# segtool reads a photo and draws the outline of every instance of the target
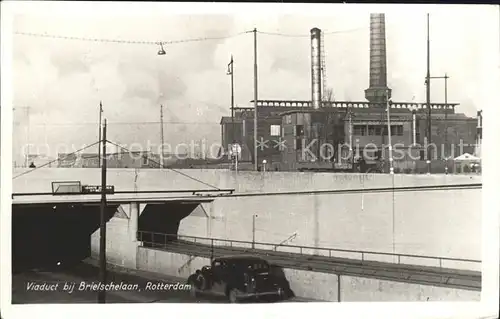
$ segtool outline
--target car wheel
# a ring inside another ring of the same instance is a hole
[[[190,288],[190,296],[194,298],[196,298],[198,294],[197,292],[196,283],[195,284],[194,280],[190,280],[189,282]]]
[[[237,290],[235,289],[231,289],[228,294],[229,302],[232,303],[238,303],[237,292]]]

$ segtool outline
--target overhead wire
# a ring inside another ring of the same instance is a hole
[[[160,168],[168,169],[188,178],[198,182],[206,186],[208,186],[212,188],[215,188],[215,190],[220,190],[220,188],[205,182],[201,180],[191,176],[188,174],[181,172],[178,170],[165,166],[164,163],[157,162],[146,155],[142,155],[141,157],[147,159],[152,162],[159,165]],[[118,144],[108,140],[105,141],[120,148],[130,153],[134,152]]]
[[[289,34],[277,32],[259,31],[256,32],[259,34],[286,37],[295,37],[300,38],[305,37],[309,37],[312,35],[308,34]],[[346,33],[354,32],[362,30],[366,30],[370,28],[368,27],[360,27],[362,28],[349,29],[345,30],[331,31],[325,31],[321,32],[325,35],[328,35]]]
[[[19,31],[15,31],[14,34],[24,36],[44,38],[66,40],[81,41],[103,43],[128,44],[141,45],[167,45],[216,40],[223,40],[254,32],[253,30],[249,30],[225,36],[205,37],[194,38],[174,40],[162,41],[127,40],[123,39],[98,38],[86,37],[67,36],[44,33],[39,33]],[[310,37],[310,34],[289,34],[277,32],[260,31],[256,30],[257,34],[286,37]],[[369,27],[332,31],[324,31],[323,34],[328,35],[346,33],[354,32],[368,29]]]
[[[48,162],[42,165],[14,176],[13,179],[14,179],[32,172],[40,168],[45,167],[55,162],[62,161],[70,156],[82,151],[95,145],[99,144],[99,141],[67,154],[61,158],[56,159]],[[159,167],[167,169],[175,172],[190,179],[194,180],[200,183],[215,189],[216,191],[221,189],[217,187],[208,183],[172,168],[166,166],[161,163],[155,161],[146,155],[142,155],[142,157],[147,159],[152,162],[159,165]],[[132,151],[116,143],[106,140],[107,142],[120,148],[125,150],[130,153],[134,153]],[[94,156],[90,156],[90,158],[95,158],[100,156],[96,155]],[[103,159],[103,156],[99,157]]]
[[[40,166],[36,167],[32,169],[19,174],[13,177],[12,179],[15,179],[21,176],[25,175],[34,171],[40,168],[45,167],[55,162],[64,160],[65,159],[70,156],[82,151],[95,145],[99,144],[99,140],[98,142],[93,143],[71,153],[67,154],[61,158],[58,158],[54,160],[48,162]]]
[[[88,125],[95,126],[95,123],[85,122],[79,123],[75,123],[69,122],[71,123],[30,123],[31,126],[79,126]],[[163,121],[164,124],[181,125],[220,125],[220,122],[192,122],[170,121]],[[116,122],[108,124],[109,126],[120,125],[153,125],[161,124],[161,121],[146,121],[140,122]],[[15,125],[24,125],[24,123],[16,122]]]
[[[164,45],[185,43],[215,40],[222,40],[232,38],[253,31],[247,31],[241,32],[234,34],[225,36],[211,37],[204,37],[185,39],[176,40],[160,41],[146,41],[128,40],[116,39],[96,38],[84,37],[66,36],[56,35],[44,33],[38,33],[15,31],[14,34],[19,35],[34,37],[38,37],[54,39],[69,40],[92,42],[108,43],[125,44],[150,45]]]

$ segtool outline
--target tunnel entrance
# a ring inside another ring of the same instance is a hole
[[[24,205],[12,205],[12,272],[16,273],[33,269],[43,269],[74,264],[90,256],[91,248],[90,235],[100,227],[100,207],[96,205],[70,204],[50,204]],[[119,205],[107,205],[107,221],[113,216]]]
[[[188,216],[197,208],[200,203],[170,202],[162,204],[148,204],[140,215],[138,226],[139,234],[140,234],[138,240],[143,242],[144,247],[152,247],[164,245],[168,242],[174,241],[178,239],[178,232],[180,223],[182,219]]]

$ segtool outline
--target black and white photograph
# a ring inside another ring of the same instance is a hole
[[[310,317],[313,305],[329,318],[327,307],[348,307],[360,317],[492,318],[498,313],[499,241],[498,180],[498,108],[500,77],[500,9],[499,5],[225,4],[216,3],[10,2],[2,7],[2,68],[1,203],[2,231],[2,308],[11,312],[29,306],[123,304],[168,304],[182,318],[187,303],[235,316],[287,317]],[[246,308],[230,307],[230,303],[247,304]],[[395,310],[395,303],[409,303]],[[385,314],[369,307],[383,307]]]

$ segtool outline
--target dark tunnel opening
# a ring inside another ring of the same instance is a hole
[[[12,272],[17,273],[34,269],[46,269],[70,266],[90,256],[91,252],[91,234],[100,227],[100,207],[68,204],[48,204],[46,205],[13,205],[12,210]],[[106,217],[107,222],[113,216],[117,209],[118,205],[108,205]]]
[[[180,223],[182,219],[190,215],[199,204],[175,202],[170,202],[163,204],[148,204],[140,215],[138,226],[139,234],[140,234],[138,240],[142,241],[144,247],[152,247],[161,246],[167,243],[178,239],[178,232]]]

